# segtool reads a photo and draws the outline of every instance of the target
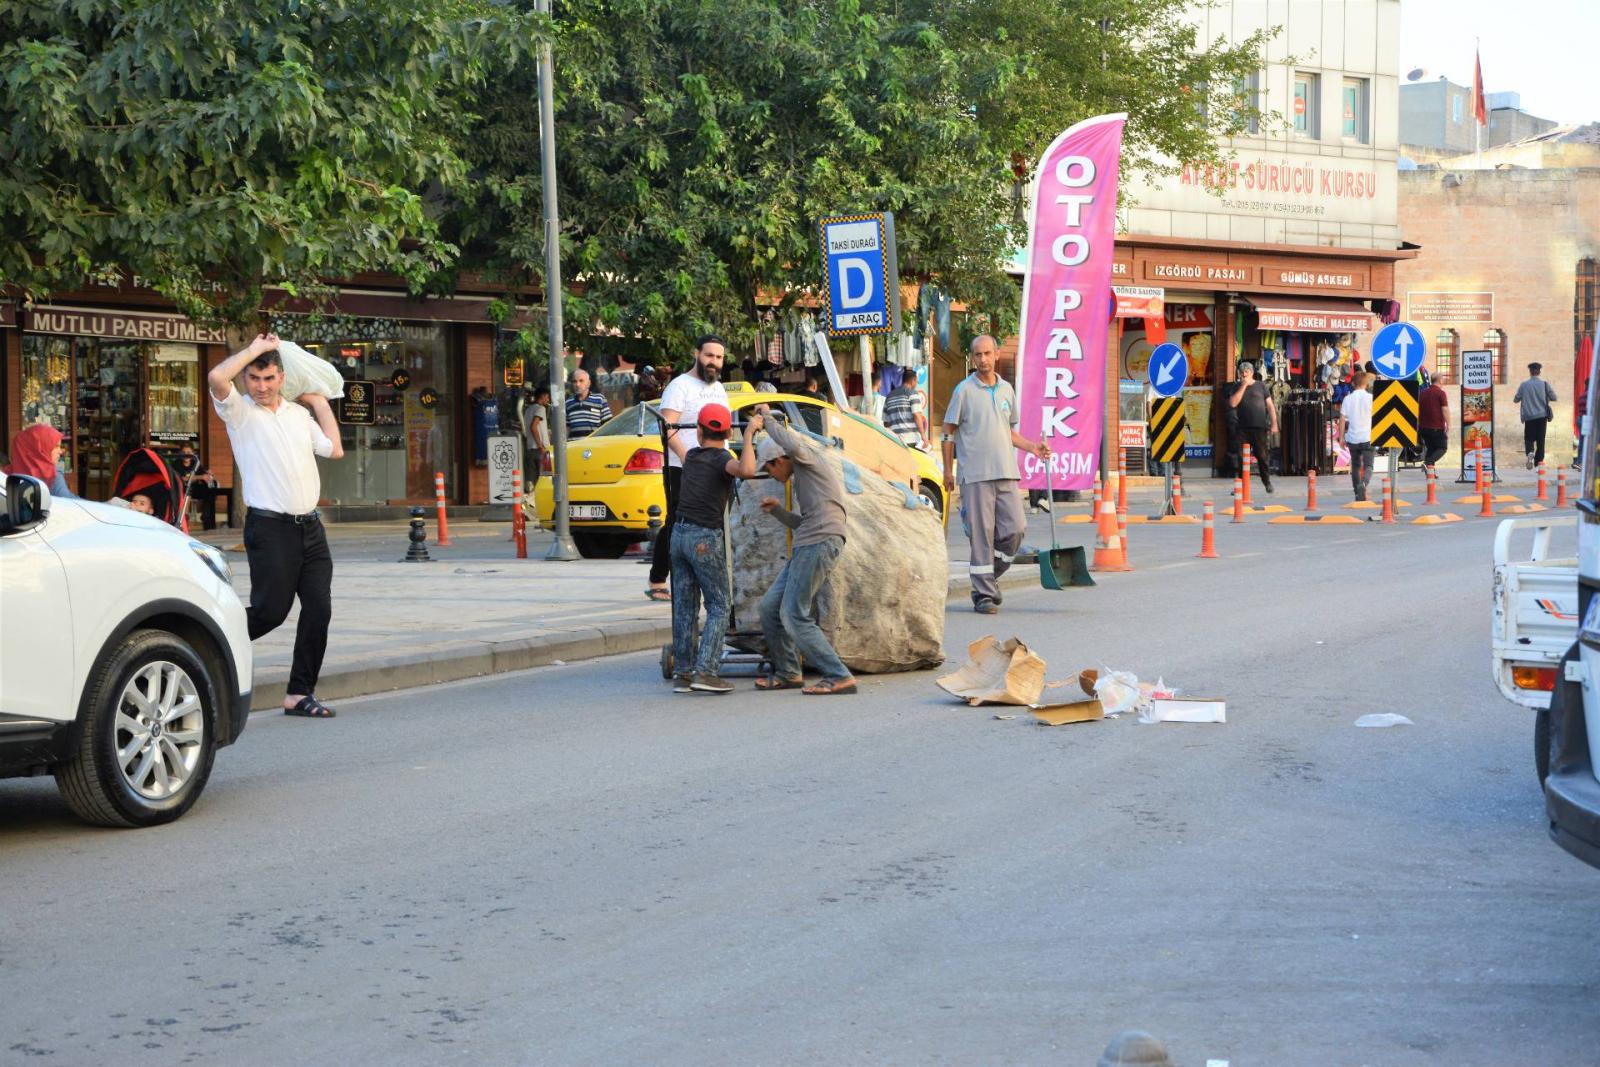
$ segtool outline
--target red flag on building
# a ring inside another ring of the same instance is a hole
[[[1475,51],[1475,67],[1472,103],[1472,114],[1478,125],[1483,126],[1487,125],[1487,110],[1481,71],[1481,61],[1480,54]]]

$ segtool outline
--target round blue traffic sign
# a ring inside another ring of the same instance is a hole
[[[1148,365],[1148,379],[1153,390],[1161,397],[1172,397],[1182,393],[1189,374],[1188,357],[1178,345],[1171,343],[1163,343],[1152,350]]]
[[[1381,376],[1388,379],[1408,379],[1415,375],[1422,363],[1426,353],[1426,343],[1422,333],[1412,324],[1401,321],[1384,326],[1374,338],[1371,350],[1372,361]]]

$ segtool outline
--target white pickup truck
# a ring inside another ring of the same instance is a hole
[[[1600,646],[1600,542],[1600,455],[1592,438],[1588,441],[1576,514],[1513,519],[1500,524],[1494,550],[1493,667],[1497,686],[1507,698],[1535,710],[1535,764],[1545,795],[1548,831],[1557,844],[1591,866],[1600,867]],[[1576,555],[1554,555],[1552,545],[1576,525]],[[1532,534],[1532,549],[1513,558],[1514,542],[1524,529]],[[1591,381],[1590,397],[1600,395]],[[1585,423],[1595,425],[1593,410]]]

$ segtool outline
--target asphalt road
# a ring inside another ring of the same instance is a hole
[[[257,716],[239,745],[223,753],[203,801],[177,825],[144,832],[95,831],[73,823],[48,782],[0,781],[0,1062],[620,1064],[954,1063],[1091,1064],[1114,1032],[1135,1026],[1161,1035],[1181,1065],[1591,1063],[1600,1044],[1600,876],[1547,841],[1532,766],[1530,717],[1498,697],[1487,676],[1490,523],[1446,527],[1225,529],[1223,560],[1194,561],[1195,528],[1135,532],[1135,572],[1074,593],[1012,592],[995,620],[952,607],[946,644],[954,656],[978,634],[1021,635],[1046,656],[1053,679],[1102,663],[1228,701],[1227,725],[1144,725],[1125,719],[1050,729],[952,703],[927,674],[869,679],[861,696],[825,702],[791,693],[674,697],[644,654],[345,702],[332,723]],[[1360,714],[1404,712],[1411,727],[1354,729]]]

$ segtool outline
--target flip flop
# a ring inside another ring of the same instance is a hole
[[[803,695],[852,695],[858,692],[856,681],[852,678],[835,680],[823,680],[802,689]]]
[[[336,712],[331,708],[323,704],[313,696],[305,696],[293,708],[285,709],[284,714],[290,716],[321,718],[331,718],[336,716]]]
[[[783,678],[775,676],[766,676],[755,679],[755,688],[760,691],[772,691],[801,688],[804,680],[797,678]]]
[[[671,595],[669,590],[665,589],[650,588],[645,591],[645,596],[650,600],[654,602],[671,602]]]

